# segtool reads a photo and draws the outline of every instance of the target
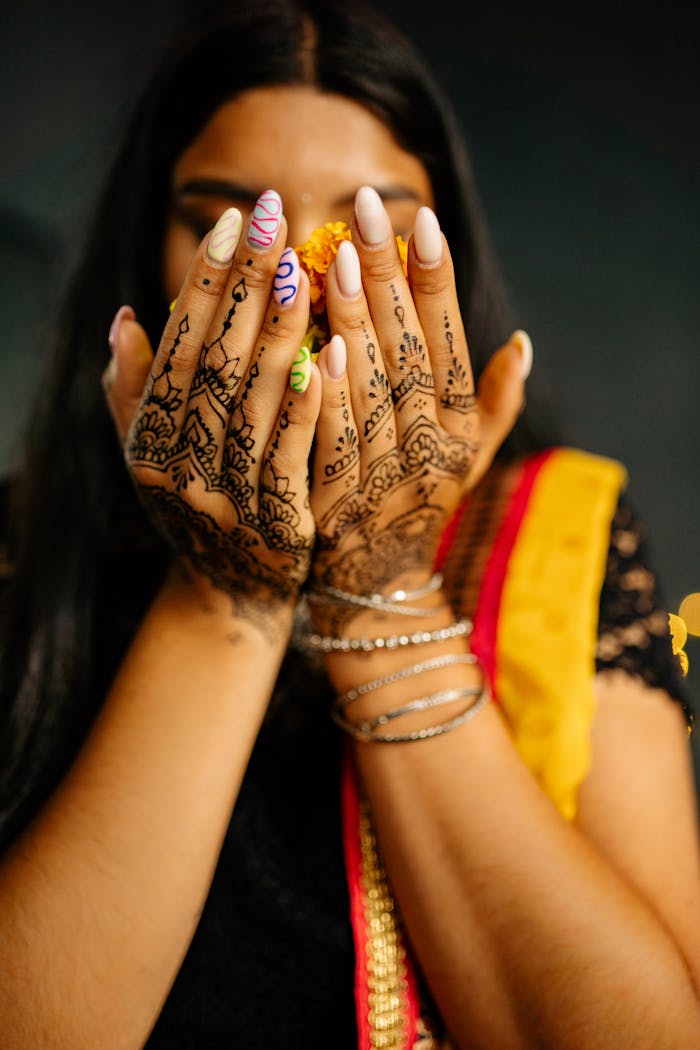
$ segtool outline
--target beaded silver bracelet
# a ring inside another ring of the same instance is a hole
[[[453,718],[438,724],[402,734],[385,734],[363,729],[362,724],[356,725],[339,715],[334,719],[341,728],[357,741],[379,743],[400,743],[418,741],[433,738],[448,732],[472,718],[490,701],[490,692],[485,685],[479,692],[477,700]]]
[[[449,654],[433,658],[396,671],[351,689],[336,699],[334,707],[338,710],[342,710],[355,700],[382,687],[431,670],[439,670],[446,667],[464,664],[477,664],[477,657],[472,653],[465,654]]]
[[[442,573],[435,573],[425,586],[412,590],[398,589],[387,595],[379,593],[373,593],[369,595],[359,595],[339,589],[329,585],[322,585],[315,587],[309,593],[309,598],[317,595],[326,597],[342,603],[356,605],[367,608],[377,608],[382,605],[391,605],[418,600],[436,591],[442,586],[443,578]]]
[[[380,649],[387,649],[391,650],[408,646],[443,641],[467,635],[472,631],[472,622],[468,619],[462,619],[445,627],[430,631],[418,631],[413,633],[372,638],[342,638],[334,636],[325,636],[315,633],[303,634],[299,642],[306,651],[318,651],[327,653],[370,652]]]

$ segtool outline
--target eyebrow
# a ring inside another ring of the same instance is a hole
[[[221,179],[211,178],[195,178],[187,181],[175,189],[175,196],[178,200],[187,196],[218,197],[253,204],[263,190]],[[378,185],[374,187],[384,201],[410,200],[421,201],[420,195],[410,187],[399,184],[390,184],[385,186]],[[353,204],[356,190],[333,201],[334,208]]]

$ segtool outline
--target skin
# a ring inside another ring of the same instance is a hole
[[[253,91],[221,110],[177,164],[164,260],[166,293],[179,299],[154,355],[138,322],[126,320],[120,328],[106,394],[134,481],[175,551],[173,570],[138,632],[91,736],[53,798],[0,865],[0,909],[6,918],[0,955],[0,1026],[7,1047],[138,1048],[156,1019],[196,927],[230,815],[291,629],[297,587],[304,578],[350,586],[357,571],[372,589],[426,581],[437,536],[459,497],[486,468],[523,401],[519,350],[510,344],[497,351],[469,408],[457,412],[442,403],[451,351],[460,356],[464,398],[473,392],[446,242],[437,263],[423,265],[411,241],[408,280],[403,277],[392,234],[431,201],[424,171],[395,144],[384,128],[355,104],[295,87]],[[582,790],[576,826],[564,822],[521,763],[495,706],[445,737],[405,747],[356,746],[388,870],[419,961],[457,1047],[688,1048],[700,1043],[700,865],[687,740],[677,708],[668,698],[621,675],[599,680],[591,772]],[[275,309],[269,299],[276,264],[286,243],[299,243],[312,227],[339,214],[345,200],[363,277],[361,291],[348,296],[331,270],[327,303],[333,330],[345,337],[348,368],[333,379],[324,350],[305,394],[292,394],[286,380],[308,315],[308,289],[302,279],[294,304]],[[246,185],[252,195],[273,185],[282,195],[287,215],[270,250],[258,251],[241,242],[230,265],[212,264],[191,216],[213,223],[225,206],[248,199],[197,195],[182,212],[177,188],[198,177]],[[292,555],[246,511],[222,452],[228,432],[243,434],[237,395],[247,389],[256,420],[256,455],[246,464],[253,500],[265,501],[264,465],[284,463],[300,543]],[[219,335],[242,278],[247,285],[225,338],[240,353],[241,371],[222,421],[199,351]],[[358,188],[402,185],[411,194],[389,204],[386,238],[369,245],[351,208]],[[338,692],[406,665],[400,652],[328,657],[327,670]],[[183,393],[168,404],[174,434],[158,462],[144,436],[143,418],[164,406],[153,390],[168,361],[171,385]],[[316,627],[355,636],[402,631],[404,618],[370,612],[339,616],[317,608]],[[368,390],[377,368],[394,392],[384,423],[368,435]],[[323,483],[344,426],[356,431],[358,451],[339,484]],[[356,716],[370,716],[411,696],[398,684],[357,701]],[[411,538],[397,577],[375,556],[406,523]],[[474,685],[474,668],[460,666],[426,676],[426,690]],[[233,526],[256,541],[256,558],[241,568],[223,540]],[[414,626],[432,628],[452,621],[444,594],[424,599],[431,612]],[[413,441],[416,426],[434,451],[417,474]],[[215,452],[188,425],[206,412]],[[287,590],[269,588],[285,557]],[[430,650],[463,654],[467,646],[455,639]],[[178,457],[186,453],[193,480],[183,487]],[[314,478],[306,491],[306,461],[315,440]],[[383,500],[372,502],[373,482],[385,484]],[[317,558],[310,551],[314,529],[322,540]],[[265,616],[250,597],[265,593]],[[224,553],[223,567],[201,556]],[[46,974],[45,958],[65,960]]]

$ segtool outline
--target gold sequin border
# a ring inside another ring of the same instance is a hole
[[[370,1046],[373,1050],[404,1050],[407,1044],[406,1028],[408,1012],[407,973],[405,948],[403,944],[398,914],[385,871],[379,856],[377,841],[368,806],[365,801],[360,807],[359,831],[362,872],[361,878],[367,934],[367,975],[369,1012]]]

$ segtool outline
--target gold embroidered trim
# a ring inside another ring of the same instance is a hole
[[[407,988],[406,954],[402,941],[398,913],[378,851],[377,842],[367,803],[363,801],[360,806],[360,844],[362,871],[361,882],[363,891],[367,938],[367,980],[368,986],[370,1045],[374,1050],[402,1050],[406,1046]]]

